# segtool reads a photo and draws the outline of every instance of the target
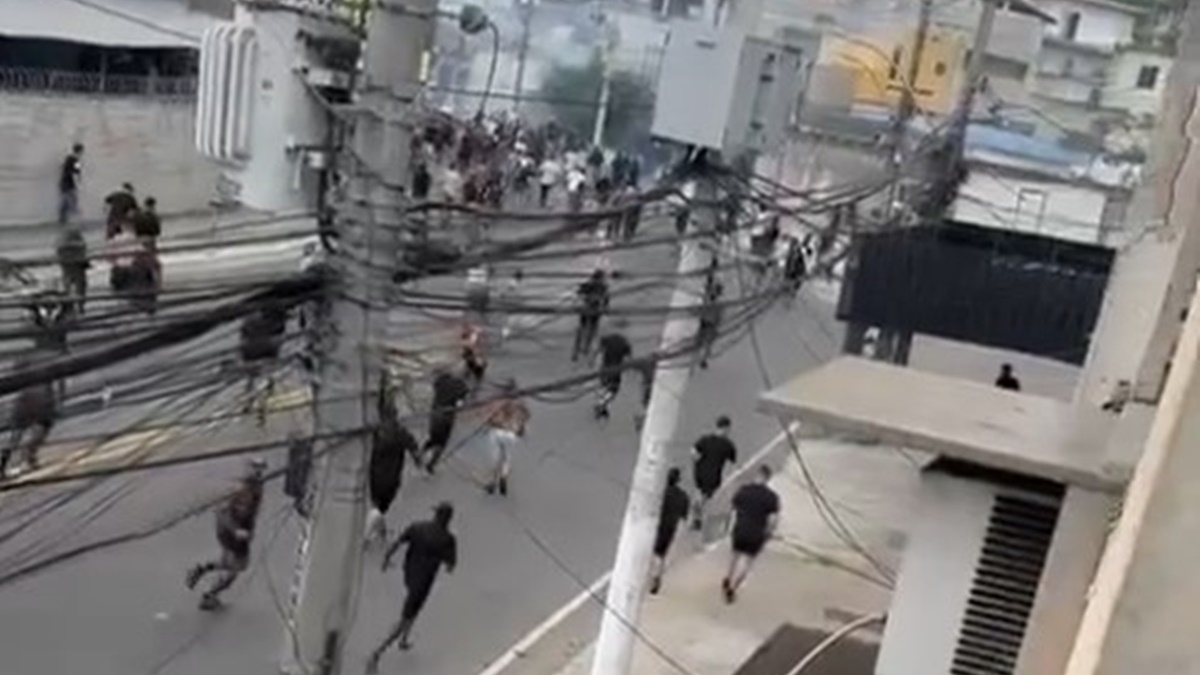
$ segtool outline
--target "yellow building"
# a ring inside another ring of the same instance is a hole
[[[915,30],[898,40],[845,36],[829,36],[823,42],[820,63],[847,68],[854,76],[854,103],[894,108],[897,104],[909,72],[915,38]],[[966,40],[959,33],[933,28],[929,32],[915,84],[916,104],[919,110],[934,114],[946,115],[954,107],[960,82],[964,79],[967,50]]]

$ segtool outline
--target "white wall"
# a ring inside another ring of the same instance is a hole
[[[1156,115],[1160,108],[1169,70],[1174,60],[1166,56],[1137,52],[1124,52],[1116,56],[1110,65],[1103,99],[1105,107],[1126,110],[1134,115]],[[1150,89],[1144,89],[1137,86],[1139,74],[1143,67],[1158,67],[1159,74],[1154,87]]]
[[[1040,96],[1058,101],[1068,102],[1082,106],[1087,104],[1091,98],[1093,90],[1101,88],[1102,82],[1093,83],[1062,77],[1054,77],[1043,75],[1036,79],[1034,85],[1034,93]]]
[[[1042,10],[1058,19],[1058,23],[1047,25],[1045,29],[1046,34],[1063,37],[1068,17],[1072,12],[1078,12],[1081,17],[1078,30],[1074,40],[1084,44],[1111,49],[1131,42],[1133,36],[1135,17],[1132,13],[1104,7],[1093,3],[1070,0],[1048,0],[1038,5]]]
[[[0,97],[0,189],[0,224],[49,222],[56,218],[56,196],[60,163],[74,142],[85,143],[84,180],[80,197],[81,212],[84,218],[100,218],[103,214],[102,198],[125,181],[133,182],[141,195],[154,194],[165,213],[204,208],[215,194],[216,168],[197,154],[193,147],[194,106],[192,101],[138,97],[95,97],[83,95],[39,95],[5,92]]]
[[[1001,229],[1040,234],[1083,243],[1098,243],[1101,239],[1101,225],[1108,194],[1102,188],[1045,180],[1033,180],[994,174],[980,168],[973,168],[953,207],[953,217],[956,221]]]

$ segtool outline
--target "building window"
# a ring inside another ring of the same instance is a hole
[[[1064,21],[1063,36],[1065,40],[1073,41],[1077,39],[1082,15],[1078,12],[1070,12]]]
[[[1160,68],[1157,66],[1143,66],[1139,71],[1136,84],[1138,89],[1152,90],[1156,88],[1160,73]]]

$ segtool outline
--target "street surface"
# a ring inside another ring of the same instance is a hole
[[[457,574],[442,578],[415,632],[416,650],[387,654],[383,671],[455,675],[474,673],[609,568],[636,450],[637,375],[630,374],[608,424],[592,420],[590,393],[575,401],[535,402],[529,436],[515,461],[512,496],[505,500],[484,495],[473,478],[481,452],[469,438],[437,477],[408,476],[391,527],[428,515],[431,505],[446,498],[456,503],[461,562]],[[205,513],[152,536],[105,548],[0,586],[0,647],[5,655],[5,672],[15,675],[78,672],[100,675],[248,673],[274,671],[284,627],[280,617],[291,581],[298,528],[273,483],[260,519],[253,569],[235,588],[227,610],[217,615],[200,614],[181,580],[188,564],[215,554],[212,515]],[[244,460],[233,458],[121,476],[91,484],[50,487],[0,495],[0,579],[80,546],[152,530],[231,488]],[[211,396],[196,394],[109,411],[63,424],[52,437],[116,433],[101,450],[75,445],[47,452],[46,458],[74,458],[90,467],[182,456],[277,439],[307,424],[297,411],[272,416],[265,428],[235,416],[240,382]],[[774,423],[753,414],[754,397],[763,387],[751,342],[744,340],[705,371],[698,370],[687,393],[676,453],[682,465],[690,444],[722,412],[734,418],[734,436],[745,458],[778,433]],[[605,261],[591,254],[524,264],[531,303],[563,297],[598,263],[628,274],[614,284],[615,307],[662,307],[670,293],[669,279],[650,288],[622,291],[674,270],[674,251],[666,247],[615,254]],[[757,331],[768,372],[781,380],[833,354],[837,341],[829,303],[802,296],[791,308],[775,307],[761,320]],[[565,317],[529,317],[532,333],[517,335],[493,355],[490,377],[514,376],[528,386],[582,371],[567,358],[574,319]],[[371,553],[350,647],[348,673],[360,670],[367,651],[396,618],[403,591],[399,573],[380,574],[378,552]],[[209,279],[233,279],[295,270],[297,254],[264,248],[261,255],[216,253],[195,269]],[[631,316],[628,332],[638,353],[654,349],[662,321],[657,317]],[[123,367],[145,372],[165,368],[195,343],[138,358]],[[411,344],[410,336],[431,334],[413,327],[410,314],[392,314],[392,343]],[[303,407],[305,394],[293,384],[280,386],[272,407]],[[232,346],[236,326],[206,336],[205,350]],[[167,430],[119,432],[145,417],[168,426]],[[168,283],[187,283],[190,278],[166,258]],[[468,438],[476,422],[464,415],[455,438]],[[421,284],[430,293],[455,282]],[[730,294],[736,294],[736,278],[725,279]],[[216,423],[188,422],[218,415]]]

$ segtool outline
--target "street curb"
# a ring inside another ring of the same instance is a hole
[[[603,611],[601,604],[605,600],[610,572],[606,572],[603,576],[479,671],[476,675],[556,675],[584,650],[593,644]],[[675,564],[712,550],[721,543],[730,515],[730,501],[737,488],[752,480],[759,466],[766,465],[777,471],[783,464],[790,450],[787,434],[781,432],[763,446],[741,466],[728,476],[710,502],[710,509],[705,518],[700,540],[684,559],[675,560]],[[814,430],[806,433],[798,424],[789,427],[793,438],[823,436]]]

